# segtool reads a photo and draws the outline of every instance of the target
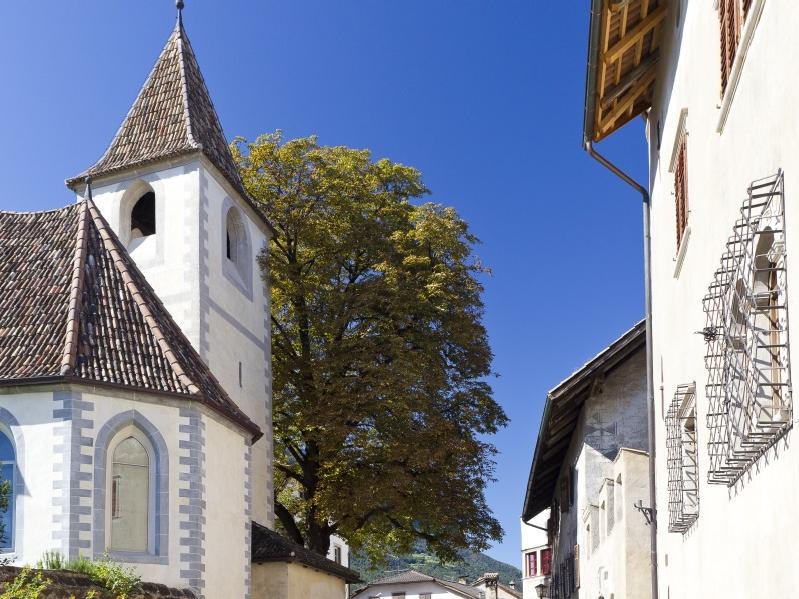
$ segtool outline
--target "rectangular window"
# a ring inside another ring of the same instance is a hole
[[[537,552],[533,551],[526,554],[526,577],[534,577],[538,575],[537,560]]]
[[[540,571],[542,576],[549,576],[551,572],[551,559],[552,557],[551,548],[546,548],[541,550],[540,554],[541,556],[541,567]]]
[[[674,188],[676,211],[676,226],[677,248],[679,249],[687,226],[688,214],[688,197],[687,174],[687,135],[683,135],[680,143],[675,170],[674,184]]]
[[[406,593],[404,592],[392,592],[392,597],[395,598],[404,598],[406,597]]]
[[[335,547],[334,545],[334,559],[335,563],[340,564],[342,564],[342,549],[340,546],[336,545]]]
[[[432,598],[432,594],[430,593],[420,593],[419,598],[420,599],[430,599]]]

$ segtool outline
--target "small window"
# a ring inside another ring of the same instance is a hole
[[[688,214],[688,196],[687,173],[687,136],[683,135],[681,141],[675,170],[674,185],[676,212],[676,227],[677,247],[679,250],[687,226]]]
[[[667,452],[669,506],[669,532],[685,533],[698,517],[699,509],[695,394],[695,384],[678,386],[667,416],[667,436],[666,440]]]
[[[156,234],[155,197],[154,192],[149,191],[140,197],[134,206],[131,212],[131,226],[130,237],[131,241]]]
[[[402,598],[406,597],[406,593],[404,592],[392,592],[392,597],[401,598]]]
[[[538,561],[537,559],[538,555],[536,551],[526,553],[526,577],[534,577],[538,575]]]
[[[419,598],[420,599],[430,599],[432,598],[432,594],[430,593],[420,593]]]
[[[2,525],[0,541],[0,551],[10,551],[14,546],[14,501],[15,497],[14,476],[16,465],[16,460],[14,447],[8,436],[0,431],[0,484],[6,487],[5,500],[0,507],[0,521]]]
[[[335,563],[340,564],[342,564],[342,549],[340,546],[336,545],[335,547],[334,545],[334,559]]]
[[[147,451],[140,441],[131,435],[118,443],[113,452],[111,480],[111,537],[110,548],[114,550],[144,552],[148,550],[150,478],[150,459]]]

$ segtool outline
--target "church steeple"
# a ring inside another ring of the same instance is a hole
[[[105,175],[157,161],[194,153],[203,153],[237,191],[247,199],[235,164],[231,155],[220,123],[183,24],[182,13],[183,1],[177,0],[178,16],[175,27],[134,103],[105,153],[93,166],[79,176],[66,181],[71,188],[81,184],[88,174],[96,180]]]

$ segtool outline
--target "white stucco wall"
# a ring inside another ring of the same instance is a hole
[[[649,117],[650,179],[652,194],[652,269],[654,304],[653,327],[655,381],[664,388],[657,398],[657,460],[659,579],[661,597],[684,599],[699,597],[790,597],[799,589],[799,571],[795,566],[795,540],[799,525],[799,453],[793,445],[793,431],[750,468],[733,488],[707,484],[708,452],[705,344],[701,335],[695,334],[706,325],[702,302],[735,223],[749,183],[782,169],[785,173],[786,235],[789,313],[799,314],[799,286],[796,250],[799,246],[799,217],[794,196],[799,184],[799,114],[794,105],[799,89],[799,79],[794,75],[799,56],[795,35],[799,22],[799,3],[767,0],[752,2],[751,15],[763,8],[742,66],[740,80],[731,98],[720,100],[719,21],[713,2],[683,2],[684,22],[677,28],[671,15],[661,53],[660,73],[655,102]],[[686,534],[669,533],[664,412],[678,385],[696,381],[697,426],[699,473],[699,518]],[[675,277],[676,246],[673,185],[669,164],[682,110],[687,109],[688,155],[687,169],[690,237],[681,270]],[[722,132],[718,132],[722,105],[730,104]],[[663,140],[658,151],[656,135],[659,120]]]
[[[270,527],[274,524],[271,463],[272,449],[271,416],[271,365],[268,291],[262,280],[257,262],[259,252],[268,245],[267,227],[205,158],[196,156],[164,164],[160,163],[141,170],[104,178],[93,183],[93,196],[98,208],[125,245],[129,239],[129,210],[145,190],[152,189],[156,197],[156,234],[131,251],[132,256],[175,320],[230,396],[265,434],[252,448],[252,518]],[[230,208],[237,211],[247,235],[248,259],[243,277],[225,254],[226,216]]]
[[[520,524],[522,549],[521,554],[521,568],[522,575],[521,590],[525,599],[537,599],[536,585],[543,583],[548,584],[549,576],[543,576],[541,572],[540,557],[540,551],[548,547],[547,532],[538,528],[531,527],[521,520]],[[527,565],[527,555],[531,552],[538,552],[537,559],[538,566],[537,568],[538,576],[528,576]],[[546,510],[530,520],[530,523],[545,529],[550,515],[550,510]]]

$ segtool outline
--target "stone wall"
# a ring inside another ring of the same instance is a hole
[[[93,584],[87,575],[66,571],[43,571],[44,577],[52,582],[41,595],[41,599],[84,599],[89,592],[95,591],[97,599],[116,599],[115,595]],[[195,598],[194,594],[188,589],[173,589],[160,584],[148,583],[142,583],[140,592],[134,599],[178,599]],[[7,566],[0,568],[0,591],[4,591],[8,583],[14,579],[22,570],[21,568]]]

